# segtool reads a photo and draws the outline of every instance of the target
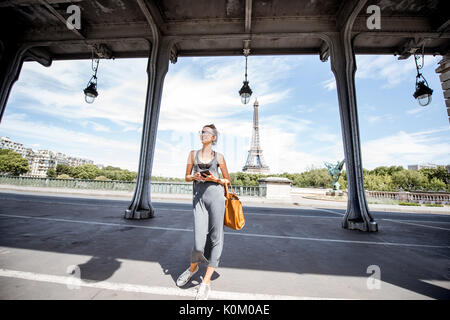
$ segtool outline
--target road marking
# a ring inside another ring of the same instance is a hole
[[[397,223],[411,225],[425,227],[430,228],[443,230],[448,231],[450,231],[450,229],[446,228],[444,228],[433,226],[424,225],[415,223],[400,221],[393,220],[389,219],[381,219],[383,220]]]
[[[75,202],[70,202],[66,201],[62,202],[55,201],[51,201],[31,200],[14,199],[8,198],[0,198],[0,199],[4,200],[15,201],[20,201],[21,203],[26,202],[40,203],[52,205],[54,204],[73,205],[87,206],[104,207],[113,207],[116,205],[114,204],[105,205],[103,204],[94,204]],[[124,208],[127,207],[127,204],[124,204]],[[122,201],[120,200],[111,200],[114,201]],[[126,200],[121,200],[124,201]]]
[[[450,222],[450,221],[439,221],[423,220],[408,220],[396,219],[395,221],[409,222],[413,221],[411,222],[429,223],[438,223],[449,224]]]
[[[42,274],[31,272],[27,272],[5,269],[0,269],[0,276],[4,277],[35,281],[52,283],[66,285],[68,290],[74,290],[75,293],[77,289],[68,289],[72,286],[86,287],[118,291],[144,293],[148,294],[174,296],[191,297],[195,297],[197,289],[183,289],[175,287],[165,287],[140,285],[102,281],[99,282],[90,280],[85,280],[73,277]],[[209,297],[213,299],[230,300],[335,300],[332,298],[308,297],[281,295],[276,295],[252,293],[246,293],[222,291],[212,290]]]
[[[15,215],[0,214],[0,217],[5,217],[20,218],[29,219],[44,220],[61,222],[78,223],[84,224],[103,225],[107,226],[128,227],[138,228],[153,229],[161,230],[178,231],[182,231],[191,232],[194,230],[190,229],[172,228],[164,227],[148,226],[144,226],[128,224],[108,223],[92,221],[75,220],[69,219],[50,218],[40,217],[27,216]]]
[[[322,211],[331,213],[336,214],[342,216],[346,215],[344,214],[330,210],[326,209],[316,208],[309,208],[312,210]]]
[[[257,215],[274,216],[289,217],[308,218],[328,219],[340,219],[340,217],[330,216],[319,216],[301,215],[296,215],[280,214],[276,214],[258,213],[252,213],[244,212],[244,215]]]
[[[114,207],[113,203],[112,205],[95,204],[81,203],[65,202],[50,201],[29,200],[18,200],[16,201],[27,202],[40,203],[54,205],[52,204],[75,205],[85,206],[100,207]],[[277,214],[263,213],[245,212],[246,215],[261,215],[274,216],[293,217],[324,218],[336,218],[334,217],[328,217],[308,216],[304,216],[291,214]],[[194,210],[192,209],[167,209],[162,207],[158,207],[154,206],[155,211],[172,211],[176,212],[180,211],[191,212]],[[328,210],[326,210],[311,208],[311,210],[321,211],[325,211],[330,212],[335,214],[344,215],[339,213]],[[6,199],[12,201],[17,199]],[[124,205],[124,210],[127,205]],[[294,208],[290,210],[295,210]]]
[[[320,216],[309,216],[298,214],[282,214],[268,213],[248,212],[244,212],[244,215],[252,215],[273,216],[290,217],[311,218],[338,218],[340,217]],[[190,209],[191,210],[183,209],[174,209],[156,208],[160,211],[187,211],[191,212],[194,210]],[[311,210],[326,211],[328,210],[315,209],[311,208]],[[339,213],[334,212],[330,211],[327,211],[332,213],[342,215]]]
[[[269,235],[257,234],[243,233],[235,232],[231,233],[226,231],[225,234],[237,235],[248,236],[260,237],[275,238],[311,241],[327,242],[344,243],[365,244],[372,245],[376,245],[399,246],[413,247],[434,248],[450,248],[450,244],[449,246],[423,245],[419,244],[397,243],[389,242],[365,241],[346,240],[336,239],[311,238],[304,237],[286,236]]]
[[[377,245],[400,246],[414,247],[435,248],[450,248],[450,246],[424,245],[422,244],[395,243],[389,242],[365,241],[346,240],[336,239],[312,238],[305,237],[285,236],[274,235],[256,234],[240,232],[235,231],[233,232],[224,232],[224,234],[235,236],[243,236],[256,237],[280,239],[300,240],[307,241],[332,242],[337,243],[347,243],[362,244]],[[140,228],[173,231],[193,232],[193,229],[187,229],[163,227],[149,226],[144,226],[128,224],[108,223],[92,221],[88,221],[65,219],[50,218],[27,216],[14,215],[0,214],[0,217],[7,217],[29,219],[44,220],[62,222],[76,223],[122,227]]]

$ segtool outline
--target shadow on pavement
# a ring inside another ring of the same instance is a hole
[[[392,214],[380,213],[373,215],[379,224],[379,233],[368,233],[341,229],[341,215],[319,210],[245,207],[247,224],[243,230],[235,231],[226,228],[224,247],[219,268],[214,274],[212,280],[220,278],[220,267],[229,268],[331,276],[368,277],[367,268],[372,265],[380,266],[381,280],[424,296],[437,299],[450,299],[450,290],[424,281],[449,281],[449,230],[394,223],[383,219],[382,214],[396,218]],[[79,265],[83,280],[102,281],[109,279],[121,266],[120,259],[155,262],[161,265],[161,275],[170,275],[175,288],[176,279],[189,265],[189,259],[193,241],[193,220],[191,212],[192,206],[178,203],[154,203],[156,210],[156,218],[138,221],[122,219],[129,201],[85,199],[21,195],[0,193],[0,246],[91,256],[91,260]],[[204,274],[205,264],[185,288],[189,289],[200,282],[200,276]],[[432,216],[438,221],[450,222],[450,217]],[[314,215],[324,217],[319,219],[307,218]],[[347,290],[344,281],[341,290]],[[23,216],[19,217],[7,217],[6,215]],[[28,215],[40,219],[29,219]]]

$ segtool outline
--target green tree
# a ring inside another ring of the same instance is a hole
[[[72,175],[74,178],[83,179],[94,179],[95,177],[100,175],[100,169],[96,166],[92,164],[85,164],[75,167],[72,171]]]
[[[373,173],[364,176],[364,187],[366,190],[375,191],[395,191],[395,190],[391,176],[387,174],[383,175],[378,175]]]
[[[66,174],[62,174],[60,175],[59,175],[55,178],[60,179],[72,179],[74,178]]]
[[[448,185],[441,180],[434,176],[428,184],[428,189],[432,191],[446,191],[447,188],[448,190]]]
[[[437,168],[423,168],[418,171],[422,173],[428,178],[429,182],[430,181],[434,178],[436,178],[447,184],[450,183],[450,174],[444,166],[440,166]]]
[[[102,181],[110,181],[110,179],[106,178],[108,177],[102,176],[98,176],[93,180]]]
[[[101,176],[102,175],[106,177],[111,180],[129,181],[133,181],[135,180],[137,176],[137,172],[132,172],[128,170],[123,170],[119,168],[109,166],[99,171]],[[168,178],[162,177],[152,176],[152,181],[184,181],[184,179],[176,178]]]
[[[71,176],[72,176],[74,167],[70,166],[66,164],[57,164],[56,169],[56,175],[58,176],[64,174]]]
[[[0,149],[0,174],[11,174],[17,176],[29,172],[29,165],[27,159],[20,154],[8,149]]]
[[[52,168],[51,168],[47,170],[47,177],[50,178],[56,178],[57,176],[56,170]]]
[[[381,166],[371,170],[363,169],[364,185],[367,190],[380,191],[396,191],[400,188],[407,191],[427,190],[434,191],[446,190],[450,191],[449,185],[446,181],[450,178],[444,166],[437,169],[422,169],[418,171],[407,170],[400,166]],[[318,168],[310,167],[305,172],[297,173],[268,174],[270,175],[240,172],[236,172],[230,173],[231,182],[233,186],[257,186],[259,178],[272,176],[281,177],[286,177],[292,181],[294,187],[330,188],[332,181],[326,168]],[[341,189],[348,189],[347,181],[346,170],[342,170],[341,176],[338,181]],[[168,179],[170,178],[157,177],[160,179]]]
[[[338,181],[340,185],[340,189],[343,190],[347,189],[347,181],[344,177],[342,173],[341,175],[338,180]]]
[[[365,170],[367,171],[363,173],[366,175],[372,174],[379,175],[384,175],[389,174],[389,170],[388,167],[384,166],[379,166],[372,170]]]
[[[367,173],[370,173],[378,175],[392,175],[396,172],[398,172],[404,170],[406,170],[401,166],[389,166],[391,167],[383,166],[379,166],[372,170]]]
[[[302,183],[304,187],[328,188],[330,188],[332,184],[333,181],[326,168],[321,168],[323,169],[312,169],[302,174],[302,178],[303,182]]]
[[[108,167],[106,167],[102,170],[110,171],[114,171],[121,170],[120,167],[106,166]]]
[[[428,184],[428,180],[426,176],[422,173],[418,171],[414,170],[404,170],[396,172],[392,175],[392,180],[393,184],[396,189],[402,189],[406,191],[410,191],[425,190]]]
[[[388,169],[388,174],[392,176],[395,172],[400,172],[406,170],[401,166],[390,166]]]

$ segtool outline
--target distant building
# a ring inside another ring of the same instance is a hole
[[[27,152],[23,144],[13,141],[8,137],[0,137],[0,149],[7,149],[11,150],[20,154],[24,157],[26,157]]]
[[[438,165],[429,163],[424,163],[426,164],[422,164],[408,165],[408,170],[419,170],[423,168],[435,169],[438,168]]]
[[[65,154],[48,150],[39,150],[36,152],[30,148],[26,148],[20,143],[12,141],[9,137],[0,137],[0,149],[8,149],[20,154],[27,159],[30,169],[31,170],[27,173],[20,176],[33,177],[47,177],[47,171],[52,168],[56,170],[56,166],[59,164],[65,164],[74,167],[85,164],[94,164],[92,160],[75,157],[67,156]]]
[[[47,177],[47,171],[51,168],[56,168],[56,160],[53,152],[48,150],[37,150],[39,151],[29,155],[29,158],[27,158],[30,167],[30,171],[22,176],[37,177]]]

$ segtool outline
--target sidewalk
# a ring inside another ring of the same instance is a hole
[[[4,192],[28,194],[37,194],[70,197],[78,197],[91,198],[121,200],[130,200],[133,196],[134,192],[122,191],[96,190],[79,189],[57,188],[28,187],[26,186],[0,185],[0,192]],[[311,194],[300,194],[296,193],[291,195],[291,201],[287,200],[278,200],[268,199],[261,197],[249,197],[243,196],[239,198],[244,206],[276,207],[289,208],[301,207],[306,208],[325,208],[345,210],[347,206],[346,202],[310,199],[306,197]],[[435,214],[450,214],[450,206],[439,207],[411,206],[406,206],[383,204],[369,204],[369,210],[373,211],[394,212],[428,213]],[[192,194],[179,194],[151,193],[151,199],[156,201],[160,200],[172,202],[187,203],[192,203]]]

